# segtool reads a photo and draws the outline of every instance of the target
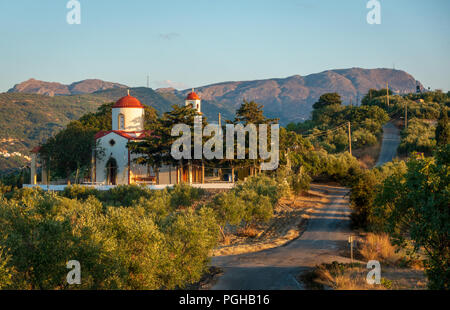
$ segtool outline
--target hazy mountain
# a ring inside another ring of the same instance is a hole
[[[389,83],[389,88],[397,94],[414,92],[417,84],[423,89],[422,84],[409,74],[403,71],[390,69],[372,69],[350,68],[352,69],[331,70],[305,76],[297,75],[285,78],[248,81],[240,81],[226,82],[204,86],[195,89],[203,100],[218,108],[229,112],[237,109],[244,99],[249,100],[254,100],[263,105],[267,116],[280,118],[281,124],[286,124],[292,121],[299,121],[309,118],[312,106],[323,93],[336,92],[342,96],[345,104],[358,104],[370,88],[380,89],[386,87],[386,83]],[[162,92],[170,92],[179,97],[183,97],[192,90],[177,91],[165,88]]]
[[[358,104],[370,88],[380,89],[386,87],[386,83],[390,83],[388,87],[396,93],[409,93],[415,91],[417,85],[423,89],[422,84],[409,74],[401,70],[387,69],[372,69],[352,68],[350,69],[331,70],[305,76],[295,75],[291,77],[249,81],[236,81],[219,83],[196,88],[203,101],[202,109],[205,115],[211,120],[217,120],[217,114],[221,111],[223,118],[232,118],[235,111],[244,100],[254,100],[264,105],[264,109],[267,116],[280,118],[282,124],[301,121],[309,118],[314,102],[325,92],[338,92],[342,97],[345,104]],[[68,95],[92,93],[98,96],[114,101],[125,95],[127,86],[116,83],[106,82],[99,80],[85,80],[67,85],[31,79],[25,82],[15,85],[9,92],[33,93],[47,95]],[[133,95],[137,97],[145,104],[152,106],[160,113],[167,111],[172,104],[183,104],[184,98],[190,89],[179,91],[172,88],[165,88],[154,91],[150,88],[141,87],[132,89]]]
[[[100,104],[108,102],[107,99],[88,94],[71,96],[57,96],[53,97],[35,94],[13,93],[0,93],[0,171],[25,165],[28,160],[25,156],[30,156],[30,150],[35,146],[60,130],[71,121],[79,118],[86,113],[96,111]],[[21,154],[12,155],[16,152]]]
[[[101,80],[95,79],[88,79],[73,83],[69,85],[65,85],[60,83],[54,82],[50,82],[40,81],[32,78],[16,85],[7,92],[12,93],[24,93],[45,95],[49,96],[62,95],[73,95],[93,93],[93,92],[110,89],[122,88],[126,88],[127,86],[118,83],[106,82]]]

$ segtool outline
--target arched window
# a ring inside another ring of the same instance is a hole
[[[118,124],[119,130],[124,130],[125,128],[125,119],[124,114],[119,114],[118,117]]]

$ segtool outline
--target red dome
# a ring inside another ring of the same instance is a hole
[[[112,108],[144,108],[144,107],[138,99],[132,96],[128,95],[120,99],[114,104]]]
[[[187,95],[186,100],[200,100],[200,97],[193,91],[191,92]]]

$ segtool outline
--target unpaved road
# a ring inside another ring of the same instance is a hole
[[[377,167],[382,165],[393,160],[396,156],[398,147],[400,143],[400,131],[392,122],[388,122],[383,128],[383,136],[382,145],[379,157],[376,165]]]
[[[347,241],[351,231],[349,227],[350,221],[349,217],[350,211],[348,204],[347,189],[340,187],[312,184],[311,188],[325,193],[330,198],[330,203],[320,205],[311,212],[306,230],[300,237],[284,246],[254,253],[230,256],[214,257],[211,265],[224,268],[224,274],[211,289],[220,290],[270,290],[303,289],[303,285],[295,280],[300,272],[307,270],[319,264],[337,261],[347,262],[350,260],[338,255],[348,246]]]

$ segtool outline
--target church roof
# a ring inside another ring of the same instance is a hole
[[[191,92],[187,95],[186,100],[200,100],[200,97],[193,91]]]
[[[144,108],[144,107],[138,99],[128,94],[127,96],[121,98],[114,104],[112,108]]]
[[[99,139],[111,133],[114,133],[125,138],[129,140],[139,140],[144,138],[150,136],[151,132],[150,130],[136,131],[131,131],[133,132],[127,131],[114,130],[111,130],[107,131],[101,131],[99,132],[94,136],[95,140]]]

